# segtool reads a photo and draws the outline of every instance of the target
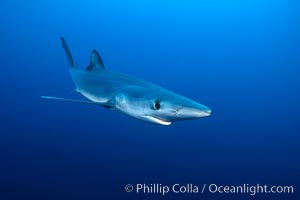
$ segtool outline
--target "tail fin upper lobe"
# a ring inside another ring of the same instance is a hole
[[[66,42],[64,38],[62,37],[61,36],[62,46],[64,49],[69,63],[71,68],[75,68],[76,66],[73,59],[72,55]]]

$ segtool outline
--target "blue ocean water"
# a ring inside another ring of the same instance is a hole
[[[0,2],[1,80],[0,173],[0,199],[217,199],[299,199],[300,127],[300,3],[296,0],[197,1],[193,0],[181,1],[177,0],[127,1],[116,0],[104,1],[21,1],[14,0]],[[68,72],[68,64],[60,42],[61,35],[67,39],[76,63],[82,67],[88,66],[91,49],[96,49],[100,52],[106,68],[140,77],[195,100],[212,108],[212,116],[202,119],[178,122],[166,127],[147,124],[117,113],[95,106],[49,101],[39,98],[40,95],[51,95],[70,98],[79,96],[68,93],[75,89]],[[290,185],[294,187],[294,194],[260,194],[253,196],[246,194],[171,194],[165,195],[128,193],[124,191],[125,185],[138,183],[171,185],[177,183],[184,185],[190,183],[200,186],[204,184],[235,185],[247,184]]]

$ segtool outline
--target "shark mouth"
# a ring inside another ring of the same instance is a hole
[[[163,120],[159,118],[147,115],[146,115],[142,117],[146,118],[147,121],[158,124],[168,126],[166,125],[171,125],[172,122]]]

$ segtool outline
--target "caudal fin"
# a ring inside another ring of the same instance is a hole
[[[61,37],[62,45],[63,49],[64,48],[69,64],[71,68],[75,68],[76,66],[73,59],[72,55],[68,46],[67,43],[63,37]]]

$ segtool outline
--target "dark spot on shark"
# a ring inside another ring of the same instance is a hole
[[[159,110],[161,106],[160,103],[159,99],[158,101],[157,99],[154,104],[154,106],[155,110]]]

